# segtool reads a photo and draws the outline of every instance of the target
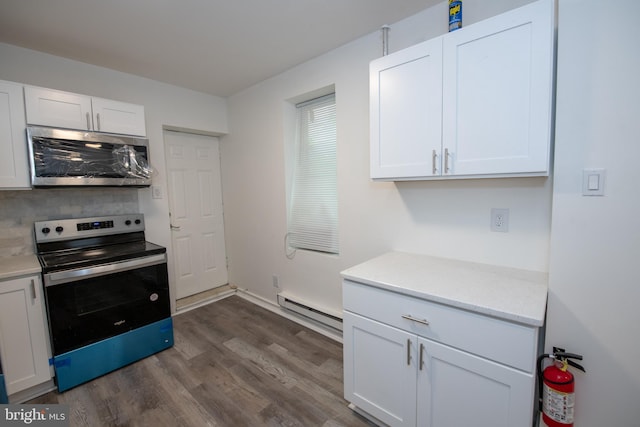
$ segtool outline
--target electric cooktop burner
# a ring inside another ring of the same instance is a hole
[[[44,273],[64,269],[87,267],[93,265],[110,263],[157,254],[165,253],[167,248],[145,241],[111,245],[102,247],[53,252],[38,255]]]
[[[34,227],[38,257],[44,273],[60,270],[117,262],[129,259],[138,258],[166,252],[166,248],[146,241],[144,233],[144,218],[141,214],[44,221],[36,222]]]

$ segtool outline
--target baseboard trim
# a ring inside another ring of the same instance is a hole
[[[53,379],[51,379],[46,382],[32,387],[22,391],[13,394],[8,396],[10,403],[24,403],[28,401],[36,398],[49,392],[56,390],[56,387]]]
[[[174,315],[178,315],[203,306],[208,304],[228,297],[236,294],[236,289],[232,289],[226,290],[208,298],[203,299],[191,304],[186,305],[178,308],[176,308]]]
[[[375,417],[362,410],[358,407],[352,403],[349,403],[347,407],[362,417],[366,419],[372,423],[378,426],[388,426],[388,424],[384,423]]]

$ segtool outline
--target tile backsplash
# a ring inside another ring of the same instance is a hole
[[[21,191],[0,191],[0,257],[33,254],[35,250],[33,227],[33,222],[52,219],[75,218],[118,214],[139,213],[138,190],[130,188],[61,188],[59,189],[37,189]]]

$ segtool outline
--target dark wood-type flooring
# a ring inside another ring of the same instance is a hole
[[[235,295],[174,317],[175,346],[63,393],[51,392],[28,403],[47,404],[64,403],[70,405],[70,426],[280,426],[371,426],[365,420],[352,412],[343,398],[342,345]]]

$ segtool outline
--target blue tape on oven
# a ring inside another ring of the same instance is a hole
[[[56,368],[68,366],[70,366],[72,358],[70,357],[66,357],[62,359],[55,359],[54,357],[54,363]]]

